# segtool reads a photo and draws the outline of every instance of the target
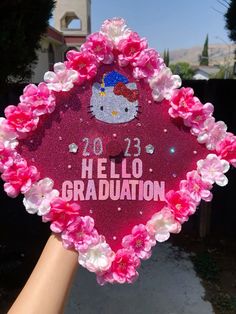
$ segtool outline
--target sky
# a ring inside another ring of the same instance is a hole
[[[117,17],[123,17],[126,21],[128,26],[133,30],[139,33],[139,35],[148,38],[149,46],[157,49],[160,53],[167,49],[174,50],[180,48],[189,48],[197,45],[203,46],[207,34],[208,32],[210,44],[216,43],[225,44],[230,43],[225,26],[224,14],[227,9],[220,3],[224,3],[224,0],[133,0],[92,0],[92,10],[91,14],[92,32],[98,31],[103,21],[108,18]]]

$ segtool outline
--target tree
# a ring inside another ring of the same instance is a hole
[[[191,80],[193,78],[194,72],[193,68],[191,67],[189,63],[185,62],[177,62],[176,64],[172,64],[171,63],[170,68],[173,74],[176,74],[180,76],[182,80]]]
[[[211,76],[211,78],[218,79],[232,79],[234,78],[233,67],[231,66],[232,67],[226,66],[221,66],[219,70],[220,71],[215,74],[216,75]]]
[[[166,65],[166,50],[164,50],[163,57],[164,62]]]
[[[169,66],[170,58],[169,49],[167,49],[166,62],[166,66],[168,67]]]
[[[226,24],[226,30],[227,28],[229,32],[228,33],[229,37],[232,41],[236,42],[236,0],[230,0],[228,3],[228,9],[224,16],[225,16]]]
[[[200,57],[200,65],[203,65],[208,66],[209,62],[208,49],[208,34],[207,34],[204,45],[202,53]]]
[[[164,62],[168,68],[170,59],[169,53],[169,49],[165,50],[164,51],[163,58]]]
[[[48,22],[51,16],[55,4],[55,0],[39,0],[35,1],[29,0],[1,0],[0,5],[0,18],[1,22],[0,33],[0,91],[5,87],[7,83],[12,82],[21,81],[28,78],[32,75],[32,65],[36,63],[37,59],[37,55],[36,52],[39,47],[39,43],[42,35],[46,32],[48,26]]]

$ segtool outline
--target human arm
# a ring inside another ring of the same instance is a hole
[[[78,265],[77,258],[78,260],[78,253],[74,251],[65,249],[57,236],[52,234],[49,238],[39,259],[35,267],[26,284],[10,309],[8,314],[58,314],[63,313],[65,304],[74,275]]]

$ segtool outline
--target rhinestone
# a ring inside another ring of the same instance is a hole
[[[117,239],[116,236],[113,236],[113,240],[116,240]]]
[[[73,167],[70,165],[68,165],[68,169],[71,169]]]
[[[93,210],[91,208],[90,211],[91,215],[93,212]]]
[[[173,147],[170,148],[170,153],[173,154],[175,153],[175,148]]]
[[[154,146],[151,144],[149,144],[145,147],[146,153],[151,154],[155,153],[154,152]]]
[[[62,137],[60,136],[59,135],[59,140],[62,141]]]
[[[178,174],[174,173],[171,175],[175,178],[178,176],[176,175]]]
[[[167,133],[167,129],[162,130],[165,132],[163,133]]]
[[[195,154],[196,156],[197,152],[196,149],[195,151],[194,149],[193,154]]]
[[[153,171],[152,167],[151,169],[150,167],[149,172],[152,173]]]
[[[78,149],[78,145],[74,144],[76,143],[71,143],[69,146],[69,152],[72,153],[77,153]]]
[[[141,216],[143,213],[142,211],[139,212]]]

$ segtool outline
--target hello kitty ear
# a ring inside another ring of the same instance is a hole
[[[137,86],[135,82],[130,83],[126,84],[126,86],[130,89],[137,89]]]

